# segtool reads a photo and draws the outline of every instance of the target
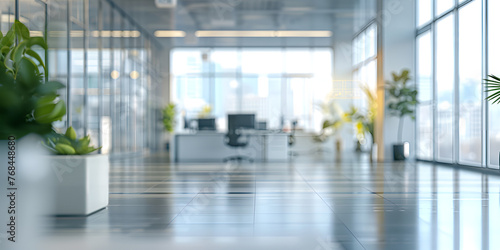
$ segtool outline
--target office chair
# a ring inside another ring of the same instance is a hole
[[[225,135],[225,144],[231,147],[236,148],[243,148],[249,145],[249,135],[242,135],[235,132],[237,131],[231,130]],[[227,157],[222,161],[226,162],[234,160],[240,162],[244,160],[248,160],[249,162],[253,162],[253,159],[247,156],[241,155],[236,155],[234,156]],[[243,141],[242,138],[246,138]]]

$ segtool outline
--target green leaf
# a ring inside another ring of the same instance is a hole
[[[26,50],[26,54],[27,54],[35,59],[39,62],[39,65],[43,67],[45,75],[48,75],[47,68],[46,68],[43,60],[40,56],[39,54],[34,51],[30,49],[28,49]]]
[[[23,39],[26,40],[30,39],[30,32],[28,28],[22,23],[20,21],[16,20],[14,25],[16,26],[15,30],[16,30],[17,35]]]
[[[77,147],[75,148],[77,153],[80,154],[87,154],[88,150],[89,150],[90,138],[91,137],[87,136],[82,138],[77,142]]]
[[[1,53],[4,55],[7,55],[11,50],[11,48],[7,46],[3,46],[1,49]]]
[[[76,153],[75,149],[71,146],[64,144],[59,143],[57,144],[56,144],[55,148],[59,154],[64,155],[72,155],[76,154]]]
[[[494,79],[499,82],[500,82],[500,77],[498,77],[494,75],[490,75],[488,76]]]
[[[53,94],[58,92],[56,91],[65,87],[62,83],[54,81],[50,81],[40,85],[37,90],[38,90],[39,93],[43,95],[44,94]]]
[[[485,84],[487,88],[484,92],[491,93],[490,95],[486,97],[486,100],[491,101],[493,105],[494,104],[500,103],[500,78],[494,75],[489,75],[489,78],[492,78],[490,79],[484,79],[484,84]]]
[[[39,72],[38,67],[30,58],[26,57],[22,57],[22,58],[19,63],[16,63],[16,73],[15,77],[18,83],[25,88],[30,90],[31,91],[32,91],[40,84],[42,79],[39,76]]]
[[[64,102],[60,101],[55,104],[49,104],[44,106],[40,106],[36,108],[34,113],[34,117],[37,122],[41,124],[50,124],[55,121],[59,120],[63,119],[62,118],[66,113],[66,106]]]
[[[50,118],[51,113],[52,113],[56,106],[56,104],[54,103],[48,103],[50,104],[40,105],[35,108],[34,115],[35,120],[40,123],[49,123],[53,121]]]
[[[77,134],[76,136],[76,131],[71,127],[69,127],[66,131],[65,136],[70,139],[72,140],[76,140]]]
[[[11,47],[13,45],[15,37],[15,33],[14,28],[15,30],[15,25],[13,25],[9,31],[7,33],[0,41],[0,46],[4,46]]]
[[[32,59],[27,57],[23,57],[21,60],[21,61],[25,61],[30,63],[33,67],[31,68],[35,73],[35,75],[30,75],[34,78],[33,79],[40,74],[40,72],[38,66]],[[35,81],[34,79],[33,81]]]
[[[47,45],[43,37],[31,37],[29,40],[29,42],[28,47],[31,48],[34,46],[38,45],[46,50],[48,49]]]
[[[37,100],[36,105],[40,107],[51,104],[54,104],[55,99],[59,96],[56,94],[49,94],[42,97]]]
[[[24,53],[26,47],[28,43],[26,42],[28,41],[24,41],[20,43],[19,44],[19,45],[15,47],[15,48],[11,56],[12,57],[11,59],[16,63],[20,62]]]
[[[72,144],[71,140],[67,139],[69,138],[63,137],[61,136],[58,141],[58,143],[66,144],[67,145],[72,146]]]
[[[12,49],[6,56],[4,61],[4,65],[7,69],[7,70],[13,74],[14,74],[14,68],[12,60],[10,60],[10,56],[12,53]]]

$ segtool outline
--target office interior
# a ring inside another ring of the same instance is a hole
[[[500,149],[500,105],[488,101],[485,82],[489,75],[500,74],[500,36],[498,32],[500,2],[494,0],[94,0],[0,0],[1,30],[4,35],[16,19],[28,26],[31,36],[45,37],[49,48],[43,55],[50,79],[59,81],[67,87],[58,92],[67,105],[66,116],[52,125],[60,132],[72,126],[78,135],[89,135],[94,145],[101,147],[95,154],[109,155],[109,204],[103,209],[89,215],[44,217],[34,230],[40,243],[31,249],[164,249],[500,249],[500,240],[494,234],[499,231],[500,203],[499,153]],[[409,83],[418,90],[415,118],[403,118],[402,142],[397,133],[401,121],[388,110],[387,82],[392,80],[392,72],[410,71]],[[364,113],[374,111],[373,136],[347,115],[354,109]],[[393,160],[394,144],[407,141],[404,160]],[[172,131],[165,131],[165,108],[174,104]],[[338,125],[323,129],[325,121],[339,121]],[[376,97],[371,103],[363,87]],[[7,235],[0,233],[0,245]]]

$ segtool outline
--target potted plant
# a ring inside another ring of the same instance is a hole
[[[318,143],[322,143],[331,136],[335,136],[335,149],[337,153],[340,153],[342,149],[342,140],[339,133],[348,118],[347,114],[343,111],[339,105],[331,97],[330,100],[320,105],[324,118],[321,130],[319,134],[313,137],[313,140]]]
[[[61,83],[47,80],[47,74],[48,70],[42,58],[36,51],[42,49],[47,53],[47,46],[43,37],[31,37],[28,28],[16,19],[7,33],[0,33],[0,157],[5,160],[0,161],[0,180],[9,180],[9,188],[19,188],[18,195],[18,202],[23,204],[15,213],[26,219],[34,216],[45,215],[46,210],[53,195],[42,176],[50,174],[50,169],[43,167],[47,164],[42,160],[43,156],[38,147],[41,137],[29,135],[42,135],[52,131],[52,123],[62,119],[66,113],[66,105],[56,92],[65,87]],[[29,225],[21,220],[17,222],[19,227],[35,229],[38,225],[30,221]],[[4,207],[6,200],[0,198],[0,205]]]
[[[402,140],[402,135],[405,117],[409,117],[415,121],[416,106],[418,103],[417,97],[418,91],[415,86],[407,83],[411,80],[409,70],[405,69],[404,68],[399,75],[395,72],[392,73],[392,81],[388,81],[386,84],[386,88],[388,93],[387,107],[390,115],[395,116],[399,118],[398,137],[398,143],[393,145],[393,150],[394,160],[405,160],[409,155],[409,143]]]
[[[58,215],[74,215],[85,216],[107,207],[109,200],[109,160],[107,155],[97,154],[90,154],[100,149],[90,146],[90,136],[86,136],[82,138],[78,138],[74,129],[70,126],[64,134],[52,133],[45,136],[46,138],[42,144],[54,155],[49,157],[50,165],[54,173],[49,180],[53,185],[53,190],[55,197],[53,214]]]
[[[360,110],[353,106],[348,114],[349,120],[353,122],[355,126],[358,141],[366,140],[366,134],[369,134],[371,138],[370,149],[370,161],[374,160],[373,159],[374,151],[376,147],[374,145],[375,138],[374,137],[374,128],[376,113],[376,95],[368,86],[364,85],[360,87],[364,94],[366,95],[368,107],[364,112]]]
[[[169,103],[162,111],[164,128],[167,133],[166,146],[167,151],[169,151],[170,147],[170,134],[174,132],[175,123],[176,109],[176,105],[172,103]]]

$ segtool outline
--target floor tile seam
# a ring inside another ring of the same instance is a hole
[[[197,197],[201,194],[203,194],[203,192],[202,192],[204,189],[212,184],[213,184],[214,180],[211,180],[211,181],[207,183],[201,187],[196,195],[182,208],[182,210],[167,224],[170,225],[173,223],[174,223],[175,219],[180,216],[183,212],[196,198]],[[253,217],[255,217],[254,215]]]
[[[383,200],[388,202],[395,206],[399,206],[397,204],[393,202],[386,198],[382,195],[377,192],[375,192],[363,186],[361,187],[365,189],[366,189],[366,190],[371,192],[375,195],[378,196],[383,199]]]
[[[373,194],[374,194],[381,197],[383,199],[391,203],[392,204],[397,206],[398,205],[394,203],[384,197],[380,195],[376,192],[373,191],[369,189],[363,185],[358,186],[372,193]],[[347,176],[343,175],[343,177],[353,183],[357,183],[356,181],[351,178]]]
[[[152,186],[145,191],[144,192],[144,193],[148,193],[149,192],[154,188],[159,185],[161,184],[159,183],[157,184],[156,184]]]
[[[293,166],[292,167],[296,173],[297,172],[300,177],[302,178],[305,183],[307,183],[317,196],[323,201],[325,205],[329,207],[333,214],[342,224],[349,232],[356,241],[362,248],[366,250],[366,249],[364,246],[354,234],[351,230],[346,224],[337,214],[333,209],[323,198],[311,185],[304,177],[300,171]]]
[[[175,220],[178,216],[182,214],[182,213],[195,198],[200,194],[201,190],[200,188],[200,191],[195,195],[193,197],[177,214],[168,222],[167,226],[170,226]]]

